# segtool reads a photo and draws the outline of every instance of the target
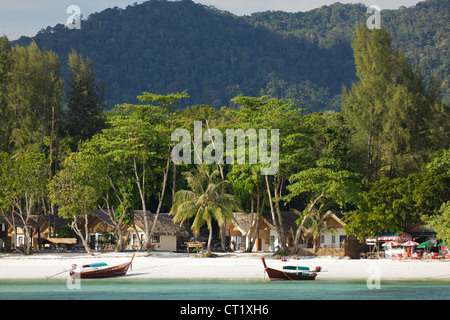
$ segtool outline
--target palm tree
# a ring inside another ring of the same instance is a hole
[[[313,249],[315,254],[317,251],[317,244],[320,237],[322,233],[328,231],[334,234],[337,230],[333,227],[327,226],[327,221],[330,216],[331,218],[332,212],[328,211],[323,214],[322,211],[323,205],[321,205],[319,209],[315,208],[312,211],[306,218],[305,222],[305,226],[307,230],[313,237]]]
[[[194,232],[198,233],[206,221],[209,231],[209,235],[207,247],[207,252],[211,253],[212,225],[211,227],[212,218],[216,220],[220,226],[228,219],[234,221],[233,210],[241,210],[239,200],[235,195],[229,194],[224,192],[225,188],[221,187],[231,183],[225,180],[216,184],[213,179],[219,175],[219,171],[217,170],[210,174],[206,165],[203,164],[198,167],[195,175],[190,172],[183,173],[190,189],[191,190],[180,190],[175,193],[174,202],[169,214],[174,216],[173,221],[182,225],[186,220],[195,216],[191,228]]]

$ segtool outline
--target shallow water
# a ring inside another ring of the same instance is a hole
[[[0,280],[0,300],[130,300],[293,300],[400,300],[404,299],[433,300],[446,300],[450,298],[450,282],[423,282],[414,281],[382,282],[379,289],[369,289],[365,281],[329,281],[323,280],[296,282],[231,281],[167,280],[135,280],[127,278],[115,279],[83,279],[78,283],[71,280],[52,279],[46,280]]]

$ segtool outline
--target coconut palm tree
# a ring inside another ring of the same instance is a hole
[[[191,228],[194,232],[198,233],[206,221],[209,231],[209,235],[207,247],[207,253],[211,252],[212,227],[211,223],[213,219],[217,221],[220,227],[227,219],[234,221],[233,210],[241,210],[239,200],[236,196],[225,192],[226,188],[222,188],[223,185],[230,184],[230,182],[225,180],[218,183],[214,182],[220,171],[216,170],[210,174],[206,165],[202,164],[197,169],[196,175],[189,172],[183,173],[190,189],[191,190],[180,190],[175,193],[174,202],[169,214],[174,216],[173,221],[182,225],[186,220],[195,216]]]
[[[304,224],[308,231],[313,237],[313,249],[315,254],[317,251],[317,244],[320,237],[322,233],[328,231],[334,234],[337,230],[333,227],[327,226],[327,222],[328,218],[332,215],[332,211],[327,211],[326,213],[322,213],[323,205],[321,205],[319,209],[314,208],[311,213],[307,216]]]

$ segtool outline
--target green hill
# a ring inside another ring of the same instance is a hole
[[[82,21],[81,29],[70,30],[61,24],[43,29],[33,38],[22,37],[15,42],[23,46],[33,40],[42,48],[56,51],[64,63],[71,48],[92,59],[97,78],[105,83],[107,89],[106,98],[109,108],[124,102],[137,103],[136,96],[145,91],[163,94],[173,92],[187,90],[191,97],[185,104],[210,104],[216,107],[230,104],[230,99],[241,93],[248,95],[270,94],[277,97],[293,99],[298,106],[306,108],[308,112],[330,109],[340,110],[340,94],[343,83],[348,86],[356,80],[351,41],[355,35],[355,24],[364,23],[368,17],[365,6],[336,4],[305,12],[294,13],[278,12],[267,12],[241,17],[187,0],[174,2],[151,0],[139,5],[129,6],[125,9],[115,8],[93,14]],[[442,80],[445,101],[450,102],[449,73],[449,11],[448,0],[433,0],[419,3],[416,7],[382,11],[382,19],[390,31],[395,45],[407,55],[414,64],[420,64],[425,78],[438,70]]]

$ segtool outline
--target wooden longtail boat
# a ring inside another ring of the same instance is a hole
[[[315,280],[317,274],[321,269],[321,267],[317,267],[314,271],[310,271],[308,267],[292,266],[287,266],[283,267],[283,271],[267,267],[264,257],[261,258],[265,271],[271,280],[292,280],[296,281],[305,280]]]
[[[130,261],[116,266],[108,267],[106,263],[96,263],[84,265],[80,272],[75,272],[76,265],[72,265],[72,269],[70,272],[70,276],[73,278],[79,278],[83,279],[94,278],[103,278],[121,276],[125,275],[131,265],[135,255],[134,252]]]

